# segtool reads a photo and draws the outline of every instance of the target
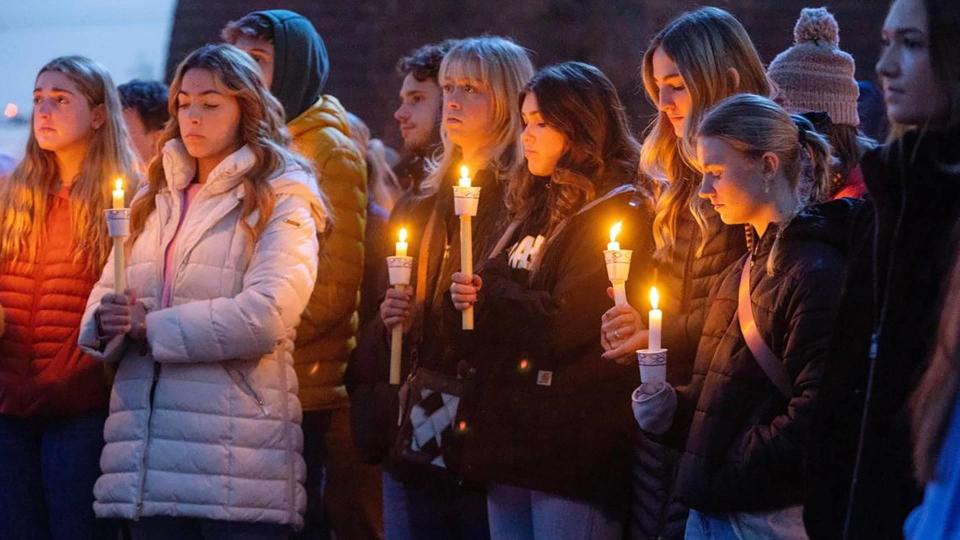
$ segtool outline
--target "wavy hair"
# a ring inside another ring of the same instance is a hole
[[[631,133],[628,120],[615,86],[598,68],[582,62],[567,62],[542,68],[524,88],[519,97],[518,111],[526,96],[531,94],[536,96],[539,111],[546,124],[562,133],[568,142],[568,149],[560,159],[550,180],[551,190],[542,189],[547,184],[544,178],[535,176],[526,169],[512,179],[506,191],[506,205],[513,219],[522,219],[539,211],[546,212],[545,247],[549,245],[560,223],[598,196],[617,185],[635,183],[641,200],[652,212],[658,187],[656,180],[646,176],[635,179],[641,146]]]
[[[677,66],[692,100],[691,114],[685,120],[684,138],[678,138],[666,114],[660,111],[648,126],[640,153],[640,167],[645,174],[668,181],[669,185],[658,199],[653,228],[657,260],[665,260],[675,244],[678,217],[684,208],[689,208],[703,232],[706,226],[695,209],[700,204],[697,194],[698,176],[695,170],[696,154],[690,137],[706,110],[725,97],[742,92],[769,96],[770,86],[757,52],[742,24],[728,12],[712,6],[681,14],[653,37],[645,53],[641,65],[643,84],[649,101],[659,109],[660,94],[653,73],[653,54],[660,48]],[[728,69],[733,67],[739,75],[739,83],[730,76]]]
[[[262,83],[259,70],[248,55],[229,44],[211,44],[193,51],[178,66],[170,87],[168,106],[170,118],[157,144],[162,149],[167,141],[180,138],[180,125],[177,113],[177,102],[184,75],[193,68],[210,71],[225,94],[237,100],[240,111],[239,133],[242,143],[250,148],[256,158],[254,165],[240,179],[247,195],[242,199],[240,226],[248,233],[249,247],[254,245],[268,222],[275,204],[275,195],[269,180],[292,164],[310,172],[313,168],[301,157],[288,149],[291,139],[285,125],[282,106]],[[154,159],[148,168],[146,189],[141,191],[133,202],[131,212],[131,235],[127,244],[131,247],[143,230],[148,218],[156,208],[156,195],[167,183],[162,159]],[[325,200],[321,199],[320,208],[313,210],[319,228],[330,214]],[[258,211],[256,222],[252,227],[245,218]],[[319,209],[323,212],[323,216],[316,214]]]
[[[137,180],[134,156],[130,146],[117,90],[107,70],[97,62],[83,56],[63,56],[50,61],[39,70],[38,75],[48,72],[60,72],[72,81],[91,108],[103,106],[105,123],[89,135],[87,150],[70,190],[71,218],[76,235],[74,261],[83,261],[86,272],[92,276],[99,275],[109,253],[111,242],[102,213],[109,205],[113,177],[124,177],[135,184]],[[4,210],[0,223],[0,259],[4,264],[25,260],[35,260],[44,234],[49,195],[61,182],[55,152],[41,149],[31,128],[26,145],[24,158],[0,187],[0,205]]]

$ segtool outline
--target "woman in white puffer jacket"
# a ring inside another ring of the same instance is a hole
[[[300,408],[291,354],[296,327],[316,279],[320,238],[329,213],[309,167],[284,148],[288,142],[281,107],[261,83],[256,65],[244,53],[228,45],[209,45],[194,52],[180,64],[170,90],[171,119],[161,139],[163,157],[150,163],[148,184],[140,189],[131,208],[131,235],[127,243],[127,294],[115,295],[112,258],[90,296],[81,329],[80,344],[91,355],[118,364],[105,431],[106,444],[101,459],[102,474],[95,486],[95,510],[98,517],[129,519],[134,538],[172,538],[199,535],[205,538],[285,538],[291,529],[300,528],[306,503]]]

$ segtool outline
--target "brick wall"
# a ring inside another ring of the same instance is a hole
[[[642,93],[636,69],[649,38],[665,23],[684,10],[704,4],[690,0],[596,0],[588,2],[576,0],[363,0],[337,1],[281,0],[179,0],[172,33],[167,70],[168,75],[189,51],[205,43],[219,40],[219,29],[227,22],[251,11],[268,8],[288,8],[308,16],[323,37],[331,56],[331,75],[325,92],[337,95],[348,109],[362,117],[376,135],[395,147],[400,140],[391,114],[396,106],[400,80],[393,70],[398,58],[413,47],[447,38],[492,33],[510,36],[534,52],[537,66],[576,58],[599,66],[617,85],[638,132],[652,112]],[[840,25],[841,47],[856,57],[858,78],[872,78],[879,45],[879,33],[888,0],[718,0],[712,4],[730,10],[746,25],[765,63],[792,43],[792,28],[802,6],[827,5],[836,16]]]

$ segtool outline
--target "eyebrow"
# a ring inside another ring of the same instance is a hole
[[[207,90],[202,92],[201,92],[197,95],[201,97],[212,94],[221,95],[222,95],[219,91],[215,90]],[[192,95],[182,90],[178,91],[178,96],[183,95],[189,97]]]
[[[261,53],[264,54],[269,54],[269,51],[266,49],[254,47],[249,50],[250,53],[255,52]]]
[[[682,78],[680,74],[678,73],[671,73],[659,78],[655,77],[655,80],[659,82],[665,81],[669,79],[680,78]]]
[[[62,93],[72,95],[76,95],[72,91],[56,87],[50,88],[50,92],[57,93]],[[43,89],[39,87],[34,88],[34,93],[38,93],[43,91]]]

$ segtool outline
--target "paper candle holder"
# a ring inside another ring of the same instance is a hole
[[[410,285],[413,265],[413,257],[407,256],[388,256],[387,261],[390,285],[392,286],[403,285]]]
[[[105,209],[109,237],[113,238],[121,238],[128,237],[130,233],[130,208],[120,208],[118,209]]]
[[[645,349],[641,349],[636,351],[640,371],[641,383],[645,383],[666,382],[667,353],[667,349],[659,349],[655,350]]]
[[[604,250],[604,256],[609,280],[612,282],[624,282],[628,279],[632,255],[632,250]]]
[[[481,187],[475,186],[453,186],[454,194],[455,214],[458,216],[477,216]]]

